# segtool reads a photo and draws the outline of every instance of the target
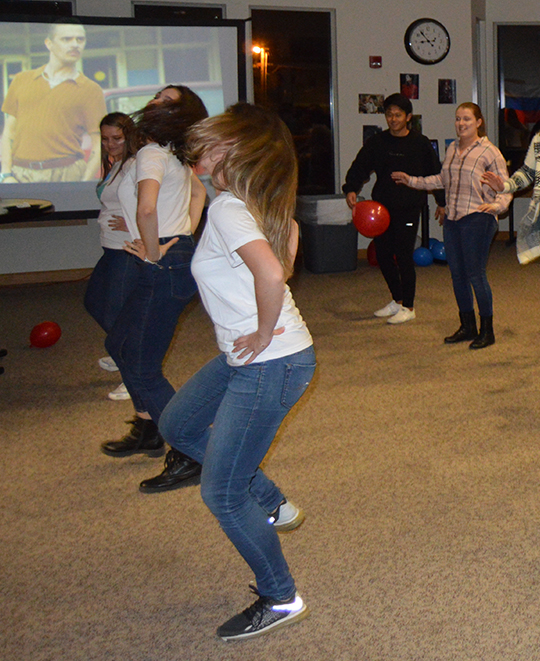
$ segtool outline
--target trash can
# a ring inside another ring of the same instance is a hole
[[[315,196],[297,196],[296,218],[300,224],[304,264],[307,269],[314,273],[326,273],[352,271],[357,268],[358,242],[358,234],[351,217],[351,213],[346,203],[345,195],[319,195]]]

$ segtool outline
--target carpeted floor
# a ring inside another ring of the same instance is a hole
[[[290,284],[314,337],[320,367],[307,395],[286,421],[264,466],[291,499],[307,511],[306,523],[281,539],[300,591],[311,609],[311,617],[295,626],[252,641],[225,643],[215,636],[215,627],[252,602],[247,588],[252,576],[201,501],[197,485],[161,495],[141,495],[137,484],[161,470],[163,460],[138,457],[114,460],[98,451],[101,441],[122,436],[132,412],[129,402],[110,402],[105,394],[119,383],[118,376],[98,369],[97,359],[104,354],[102,333],[82,308],[84,282],[0,289],[0,346],[9,349],[0,381],[2,481],[0,658],[4,661],[252,661],[533,661],[540,658],[540,402],[540,310],[538,289],[540,264],[519,267],[514,250],[497,241],[493,248],[489,271],[494,293],[496,345],[474,353],[465,345],[445,346],[441,339],[458,328],[447,266],[436,265],[418,270],[417,320],[393,328],[371,314],[389,300],[380,272],[361,261],[357,272],[315,275],[301,270]],[[198,302],[184,314],[165,370],[176,387],[217,352],[212,329]],[[50,319],[60,323],[64,335],[54,347],[40,350],[28,347],[28,333],[35,323]]]

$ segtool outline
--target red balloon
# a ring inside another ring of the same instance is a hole
[[[367,260],[369,265],[374,267],[378,267],[378,263],[376,253],[376,249],[375,242],[372,240],[369,244],[367,250]]]
[[[355,204],[353,211],[353,221],[359,233],[368,238],[372,238],[380,235],[388,229],[390,222],[390,216],[388,210],[381,204],[372,200],[364,200]]]
[[[58,341],[61,336],[62,332],[60,327],[56,322],[46,321],[35,326],[30,333],[30,344],[35,347],[40,348],[45,348],[53,345]]]

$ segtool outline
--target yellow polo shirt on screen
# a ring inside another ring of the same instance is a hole
[[[106,113],[106,107],[103,92],[99,85],[80,73],[76,79],[68,79],[52,88],[43,76],[44,66],[37,69],[21,72],[14,77],[2,106],[2,111],[16,118],[15,132],[12,153],[13,158],[34,161],[40,161],[71,156],[82,157],[83,153],[81,146],[83,136],[87,133],[91,135],[99,133],[99,123]]]

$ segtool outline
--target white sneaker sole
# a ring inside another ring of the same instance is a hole
[[[305,514],[303,510],[299,509],[296,515],[293,519],[281,523],[277,522],[273,524],[275,529],[279,533],[290,532],[296,529],[301,526],[305,519]]]
[[[112,392],[108,393],[108,398],[114,401],[120,401],[129,400],[132,398],[131,397],[128,392],[122,392],[118,393],[115,391],[110,391]]]
[[[245,633],[237,635],[223,636],[219,636],[222,640],[226,641],[241,640],[261,636],[275,631],[282,628],[296,623],[308,617],[311,613],[305,603],[301,610],[295,613],[291,613],[288,617],[279,620],[259,631]]]
[[[119,369],[115,364],[114,366],[107,362],[105,358],[100,358],[98,361],[98,365],[103,369],[107,371],[112,372],[119,371]]]
[[[413,321],[416,317],[416,315],[405,318],[395,319],[393,318],[395,317],[390,317],[387,322],[388,324],[395,325],[410,322],[408,321]]]

